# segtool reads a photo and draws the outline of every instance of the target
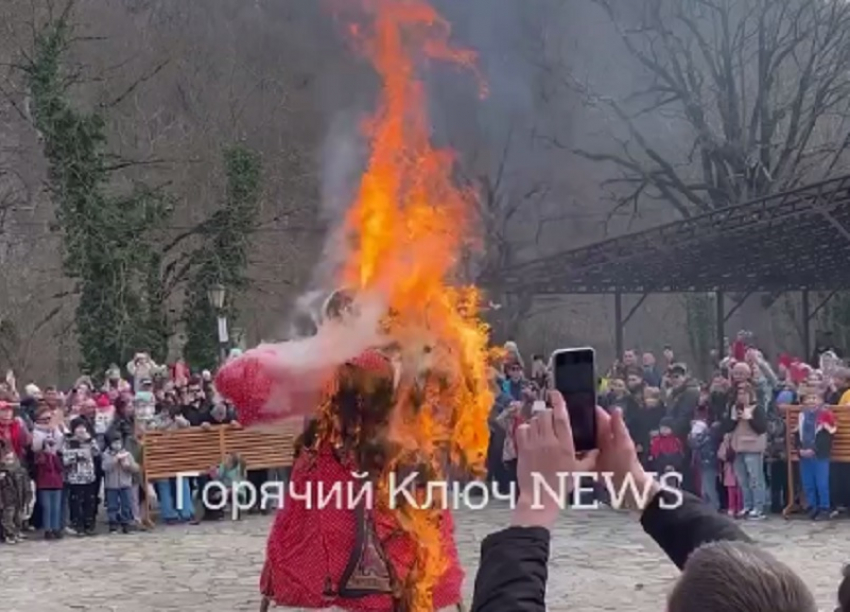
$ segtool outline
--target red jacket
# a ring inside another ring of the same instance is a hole
[[[5,424],[0,424],[0,439],[10,443],[15,453],[19,459],[24,459],[26,453],[27,439],[27,431],[19,419],[15,419]]]
[[[57,453],[42,452],[35,453],[36,477],[36,485],[38,490],[49,490],[62,489],[64,485],[63,480],[63,466],[62,461]]]
[[[650,446],[650,456],[653,458],[669,455],[684,455],[684,450],[683,445],[680,439],[674,435],[664,436],[659,436],[654,437]]]

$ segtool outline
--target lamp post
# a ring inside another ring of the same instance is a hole
[[[229,338],[227,319],[225,315],[224,306],[226,298],[226,289],[221,283],[217,283],[209,287],[208,292],[208,298],[212,307],[216,310],[217,320],[218,338],[220,349],[220,361],[222,364],[226,361]]]

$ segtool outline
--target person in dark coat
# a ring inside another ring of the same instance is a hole
[[[668,373],[672,389],[667,404],[667,416],[674,420],[674,433],[684,441],[689,433],[692,419],[699,404],[700,394],[699,388],[688,376],[687,367],[683,364],[675,364],[669,368]]]
[[[690,432],[691,424],[700,399],[700,391],[698,385],[689,377],[686,365],[679,363],[671,366],[668,370],[668,376],[671,386],[671,392],[667,404],[667,416],[673,419],[673,430],[675,434],[682,442],[685,449],[684,465],[689,465],[692,461],[690,453],[687,447],[687,437]],[[691,470],[685,470],[683,474],[682,488],[692,493],[698,493],[697,483]]]
[[[596,464],[598,469],[612,472],[621,479],[630,474],[639,486],[646,484],[654,489],[647,506],[641,511],[641,525],[683,573],[670,597],[667,607],[668,612],[682,612],[697,599],[701,602],[693,609],[723,612],[744,612],[750,610],[771,610],[792,612],[816,612],[818,608],[810,591],[792,570],[755,546],[747,535],[732,521],[716,512],[693,495],[660,488],[640,466],[634,447],[619,411],[610,417],[598,408],[599,454]],[[544,612],[550,542],[550,529],[554,521],[545,509],[536,515],[528,513],[521,496],[510,528],[488,535],[482,543],[480,565],[475,583],[471,612]],[[520,443],[520,479],[528,478],[534,470],[545,473],[534,447]],[[575,471],[575,460],[551,458],[552,449],[548,457],[556,471]],[[768,581],[776,587],[768,590],[753,588],[750,579],[757,585]],[[741,585],[724,582],[729,575],[742,575]],[[572,445],[564,442],[565,456],[571,453]],[[533,424],[522,426],[533,431],[540,428]]]

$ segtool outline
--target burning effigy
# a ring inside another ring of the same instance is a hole
[[[488,332],[479,315],[479,291],[458,284],[457,267],[475,235],[475,195],[453,183],[454,154],[433,146],[421,70],[427,62],[441,61],[474,71],[475,53],[450,46],[450,25],[424,0],[364,0],[359,7],[366,18],[349,30],[359,49],[369,58],[382,82],[378,108],[363,128],[371,146],[368,164],[344,221],[348,252],[334,282],[345,289],[330,296],[311,337],[258,347],[223,367],[216,380],[217,389],[237,406],[242,424],[273,425],[290,418],[311,418],[298,442],[289,491],[269,538],[260,589],[269,602],[288,607],[382,611],[397,610],[426,611],[460,605],[463,575],[454,542],[452,516],[440,487],[449,469],[482,475],[488,443],[488,417],[493,401],[488,379]],[[351,503],[321,503],[319,489],[356,490],[366,483],[372,487],[373,499],[363,494]],[[415,474],[409,500],[390,499],[392,478]]]

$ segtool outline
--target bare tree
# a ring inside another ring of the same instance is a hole
[[[620,207],[637,207],[646,200],[661,201],[685,217],[787,189],[846,170],[850,126],[850,3],[838,0],[593,0],[604,12],[628,51],[647,75],[644,84],[620,101],[595,90],[593,84],[570,76],[570,84],[583,94],[586,102],[615,120],[611,148],[574,151],[588,160],[614,165],[618,174],[604,182]],[[677,137],[671,146],[670,132],[647,128],[647,120],[667,124]]]
[[[462,178],[477,194],[476,218],[472,226],[480,229],[483,240],[482,248],[477,252],[467,254],[467,277],[477,284],[487,287],[489,302],[487,306],[488,318],[496,337],[506,339],[515,338],[522,324],[531,314],[535,296],[528,294],[520,295],[509,293],[499,283],[504,271],[540,254],[541,235],[547,219],[544,203],[551,190],[550,180],[546,172],[533,172],[521,157],[529,152],[535,141],[534,129],[524,125],[521,130],[514,124],[509,128],[499,149],[472,152]]]

